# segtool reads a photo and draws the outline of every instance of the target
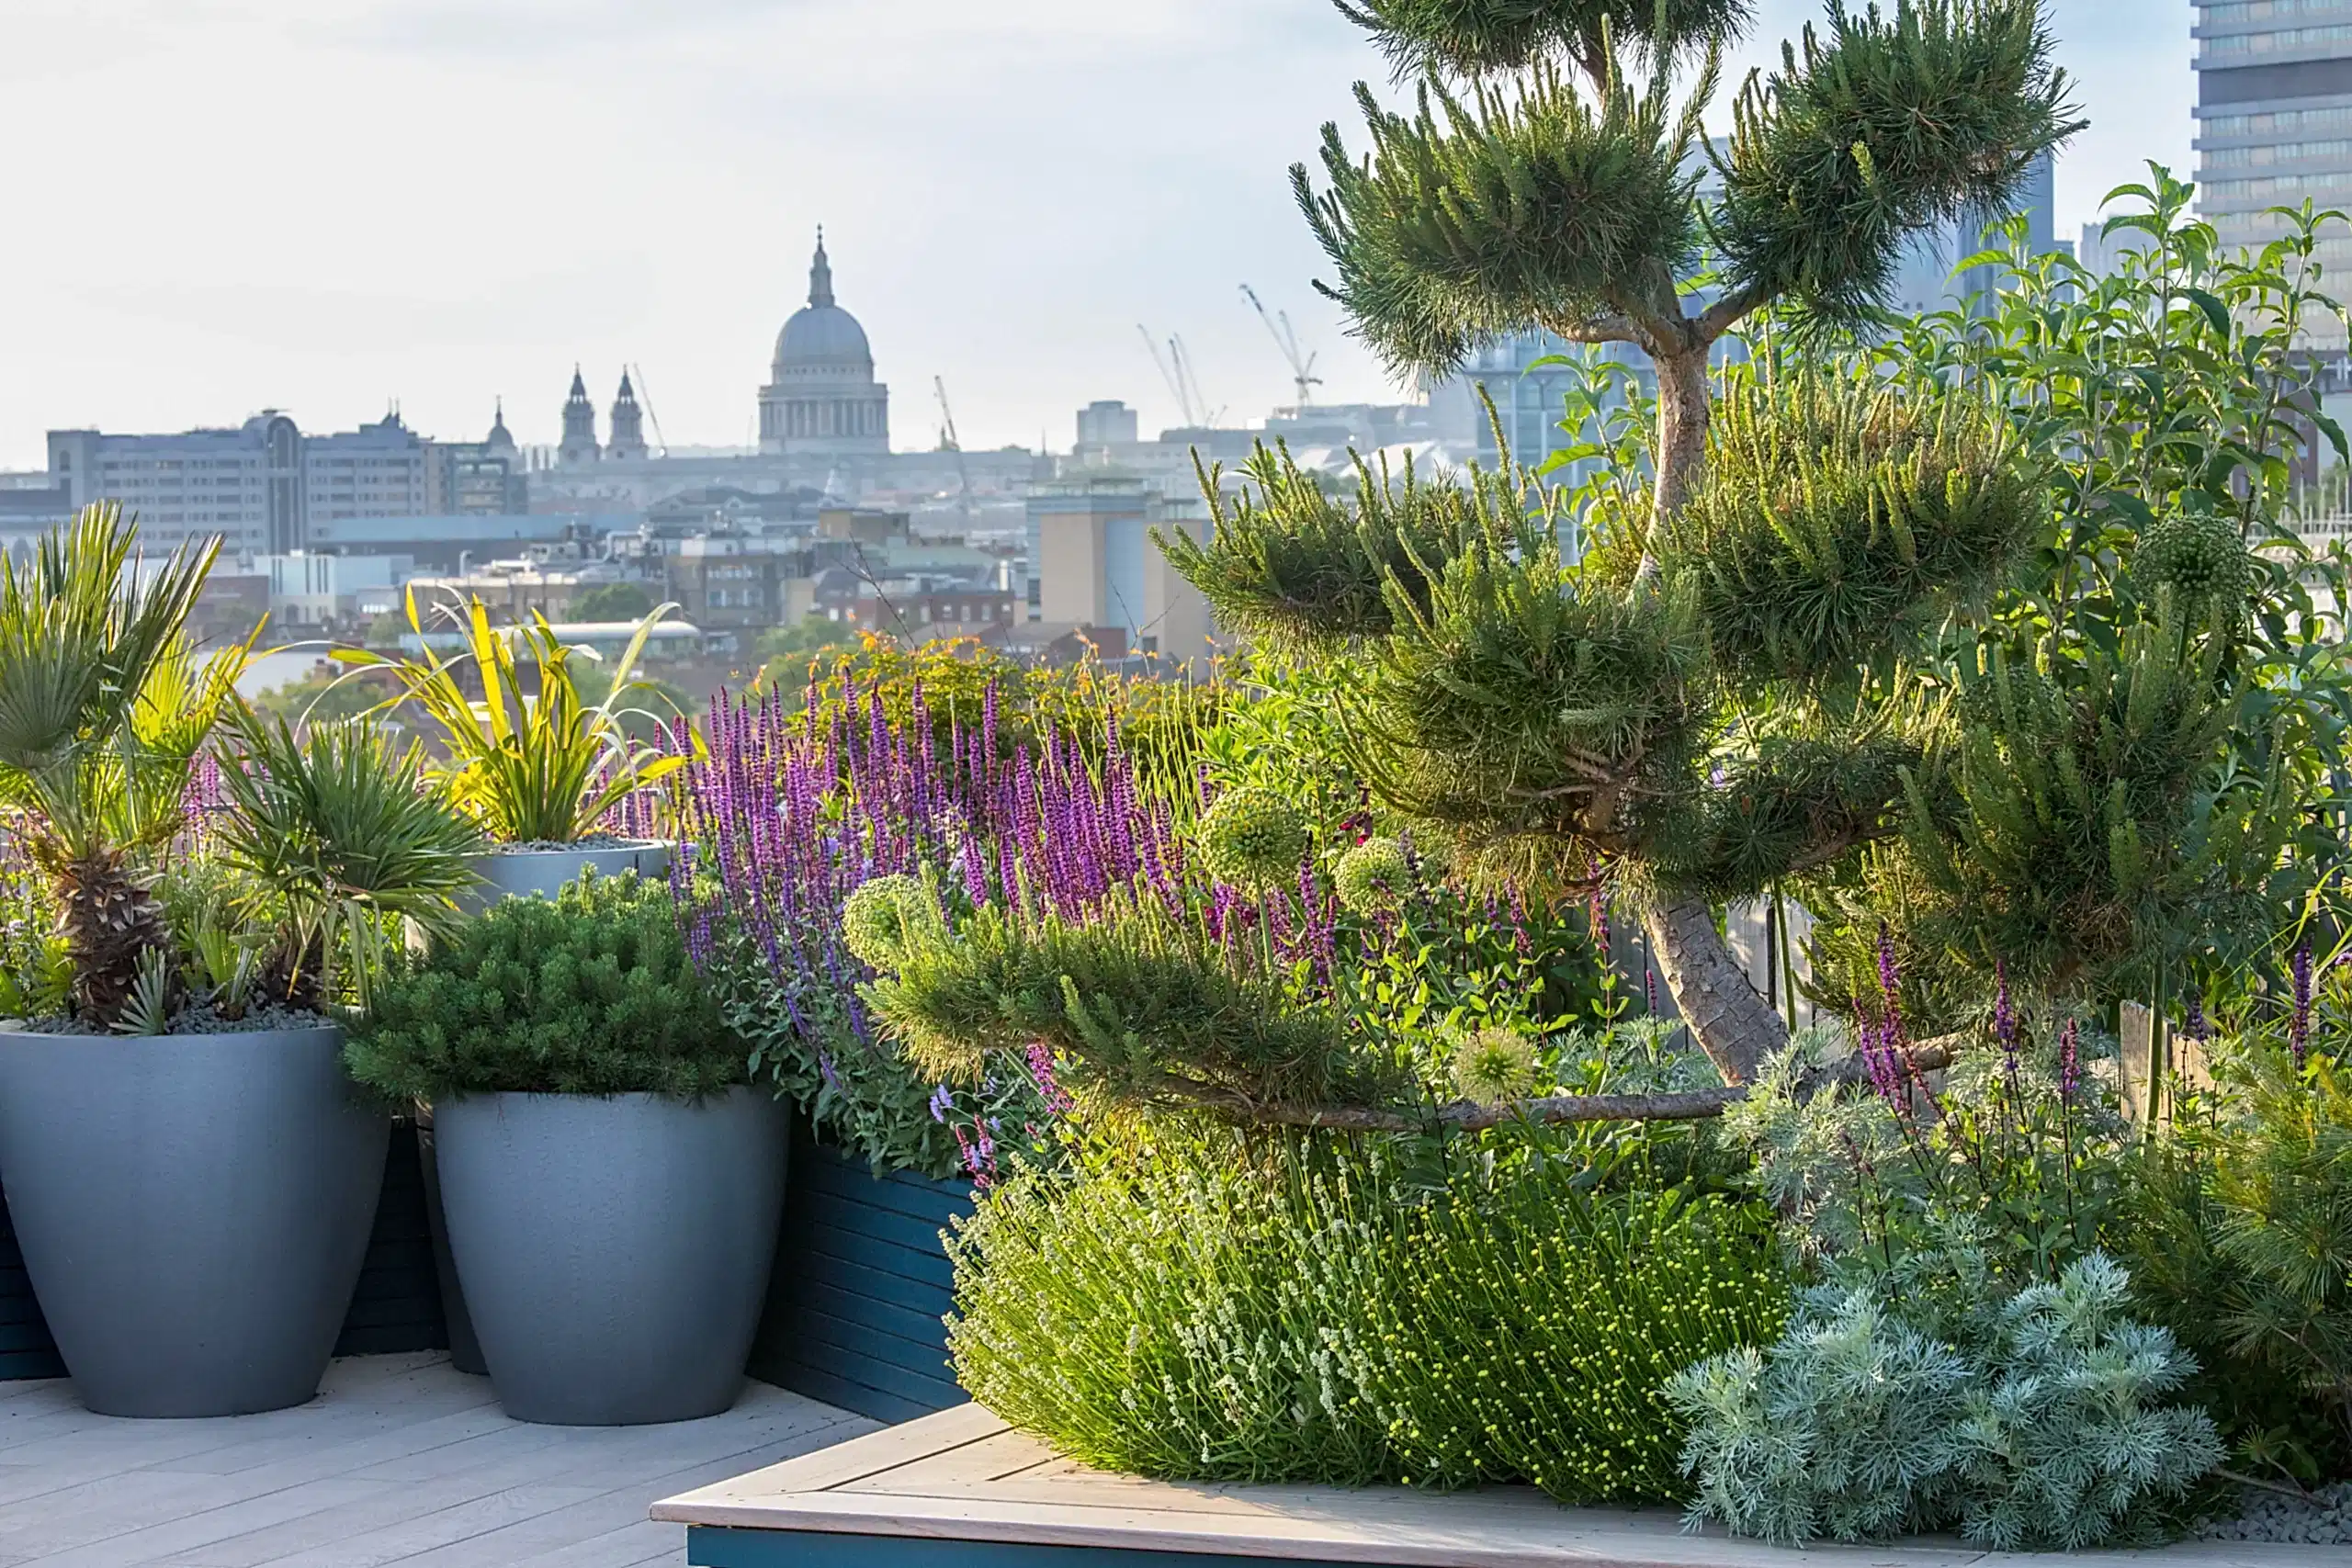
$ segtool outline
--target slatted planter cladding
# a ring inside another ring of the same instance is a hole
[[[337,1357],[445,1348],[447,1342],[434,1273],[422,1178],[413,1128],[405,1120],[395,1123],[389,1145],[384,1185],[361,1278],[334,1352]],[[36,1300],[0,1193],[0,1381],[67,1376]]]
[[[752,1376],[870,1417],[896,1423],[966,1401],[948,1366],[944,1317],[952,1304],[952,1275],[941,1235],[954,1218],[971,1213],[970,1187],[899,1172],[876,1179],[863,1158],[818,1143],[803,1127],[796,1139],[782,1234],[766,1310],[750,1365]]]

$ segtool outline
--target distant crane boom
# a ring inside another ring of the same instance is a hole
[[[628,367],[632,375],[634,386],[654,431],[657,446],[663,456],[667,456],[667,446],[650,394],[647,379],[640,364]]]
[[[955,423],[943,377],[934,376],[934,387],[944,423],[944,444],[956,455],[960,484],[958,509],[961,519],[968,526],[972,518],[972,484],[968,466]]]
[[[1291,370],[1298,409],[1304,411],[1310,403],[1310,388],[1322,383],[1323,378],[1313,374],[1317,354],[1303,352],[1286,312],[1278,311],[1270,313],[1251,287],[1244,282],[1239,288],[1274,339]]]
[[[1170,362],[1185,395],[1181,400],[1185,405],[1188,423],[1200,428],[1214,427],[1226,411],[1220,406],[1212,409],[1199,384],[1193,357],[1180,335],[1170,339]]]
[[[1186,425],[1194,425],[1201,423],[1196,417],[1192,392],[1170,362],[1176,348],[1176,339],[1169,340],[1169,355],[1164,355],[1159,343],[1143,324],[1137,322],[1137,330],[1170,394],[1178,403]]]

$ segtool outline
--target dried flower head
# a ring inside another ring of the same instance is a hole
[[[851,893],[842,908],[842,940],[853,955],[878,971],[897,971],[908,954],[941,935],[944,927],[932,892],[916,877],[906,874],[889,874],[866,881]]]
[[[1359,917],[1366,918],[1394,910],[1415,892],[1416,881],[1412,866],[1401,844],[1394,838],[1374,837],[1357,845],[1340,859],[1333,872],[1335,891],[1342,907]]]
[[[1288,881],[1310,848],[1310,832],[1305,818],[1295,807],[1271,789],[1251,785],[1232,789],[1219,796],[1199,825],[1199,850],[1203,862],[1216,880],[1254,891]]]
[[[1489,1026],[1474,1032],[1463,1040],[1455,1054],[1453,1074],[1457,1089],[1465,1098],[1486,1105],[1525,1097],[1534,1089],[1537,1071],[1536,1053],[1532,1042],[1516,1030]]]

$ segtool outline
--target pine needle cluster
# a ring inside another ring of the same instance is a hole
[[[2022,462],[2004,417],[1977,396],[1896,389],[1851,377],[1810,371],[1767,383],[1742,381],[1717,405],[1708,476],[1662,533],[1669,558],[1695,582],[1700,612],[1719,666],[1738,682],[1849,680],[1858,665],[1888,659],[1955,610],[1982,606],[2044,522],[2040,477]]]
[[[717,1003],[690,963],[669,889],[630,875],[586,879],[565,886],[556,899],[508,898],[395,970],[378,988],[372,1011],[354,1025],[345,1060],[354,1078],[397,1100],[437,1100],[478,1093],[659,1094],[683,1100],[715,1094],[749,1080],[749,1049],[724,1023]]]

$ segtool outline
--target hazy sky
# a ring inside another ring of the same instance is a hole
[[[639,364],[670,443],[743,443],[778,325],[802,299],[813,227],[825,223],[841,299],[868,328],[901,447],[933,442],[933,376],[945,378],[967,446],[1070,441],[1070,411],[1092,398],[1125,398],[1154,429],[1177,418],[1135,328],[1186,336],[1209,399],[1252,421],[1289,397],[1288,371],[1238,290],[1244,280],[1298,321],[1335,400],[1385,396],[1381,376],[1309,285],[1320,260],[1291,205],[1284,173],[1379,61],[1324,0],[0,0],[0,468],[40,467],[48,427],[175,430],[282,406],[312,430],[345,428],[399,400],[412,426],[449,439],[479,436],[500,393],[520,440],[551,442],[574,361],[605,405],[626,361]],[[2188,0],[2053,0],[2060,54],[2093,125],[2058,166],[2059,233],[2066,235],[2150,156],[2188,171]],[[1767,59],[1815,5],[1766,0],[1742,63]]]

